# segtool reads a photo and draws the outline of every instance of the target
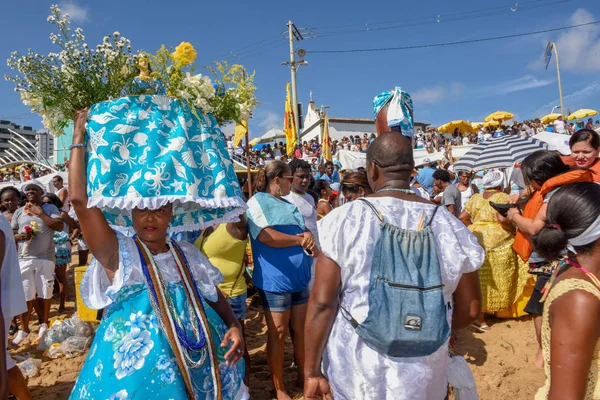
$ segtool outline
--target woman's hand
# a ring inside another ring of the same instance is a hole
[[[225,348],[231,341],[232,343],[231,347],[225,355],[226,364],[229,366],[233,366],[242,358],[244,354],[244,340],[239,326],[232,326],[226,333],[221,344],[221,348]]]
[[[85,135],[86,131],[86,124],[87,120],[88,108],[77,111],[74,118],[73,143],[82,143],[82,141],[75,141],[75,139],[83,139]]]
[[[29,241],[32,237],[32,232],[23,232],[15,235],[14,236],[15,240],[18,241]]]
[[[512,222],[515,215],[520,214],[519,210],[516,208],[512,208],[508,210],[507,215],[507,219]]]
[[[333,398],[328,380],[322,375],[315,377],[306,377],[304,385],[304,399],[309,400],[320,400],[324,397],[328,400],[333,400]]]
[[[40,217],[44,212],[41,206],[30,203],[26,203],[24,210],[26,214]]]
[[[519,195],[515,194],[511,195],[510,194],[508,201],[509,204],[514,204],[518,203],[521,199],[521,197]]]
[[[304,249],[312,251],[316,243],[313,235],[309,232],[304,232],[304,233],[297,235],[302,237],[303,239],[301,245]]]

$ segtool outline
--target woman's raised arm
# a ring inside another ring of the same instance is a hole
[[[87,208],[87,187],[85,155],[85,147],[78,146],[71,149],[69,168],[69,191],[71,202],[77,216],[88,247],[96,259],[103,265],[111,282],[118,267],[118,243],[116,235],[104,217],[99,208]],[[85,141],[85,127],[87,115],[87,109],[76,112],[73,139],[73,145],[83,145]]]

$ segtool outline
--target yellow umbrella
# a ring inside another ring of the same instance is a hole
[[[565,118],[568,120],[582,119],[591,116],[597,115],[599,111],[588,109],[581,109],[572,113],[568,116]]]
[[[472,121],[471,126],[474,129],[472,130],[476,130],[483,125],[483,122],[473,122]]]
[[[509,120],[514,118],[514,115],[511,113],[503,111],[497,111],[485,117],[485,122],[487,122],[491,120],[500,121]]]
[[[459,132],[473,132],[473,128],[470,123],[464,120],[455,120],[443,125],[437,130],[439,130],[445,133],[453,133],[457,128]]]
[[[491,121],[487,121],[483,124],[485,128],[496,127],[497,127],[501,124],[499,122],[494,120],[489,120]]]
[[[547,124],[550,122],[555,121],[561,114],[556,113],[552,113],[545,116],[540,119],[541,122]]]
[[[252,147],[258,144],[259,144],[260,140],[260,138],[254,138],[256,139],[252,139],[249,143],[250,146]]]

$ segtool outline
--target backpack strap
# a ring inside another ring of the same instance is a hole
[[[383,216],[372,203],[363,198],[359,198],[358,200],[363,202],[368,205],[375,214],[382,224],[384,221]]]
[[[440,206],[438,205],[437,205],[429,221],[426,226],[429,227],[433,221],[434,218]]]

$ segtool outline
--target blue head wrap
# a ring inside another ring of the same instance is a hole
[[[400,126],[403,135],[409,137],[413,137],[414,133],[414,126],[412,114],[413,110],[413,105],[411,97],[407,92],[402,90],[400,87],[396,87],[393,91],[383,92],[376,96],[373,101],[375,118],[376,118],[381,109],[389,103],[387,114],[388,127]]]

